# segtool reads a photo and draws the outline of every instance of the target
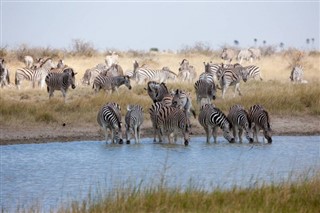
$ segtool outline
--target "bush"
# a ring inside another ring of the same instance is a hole
[[[73,42],[72,43],[71,54],[75,56],[84,56],[91,57],[97,55],[97,51],[94,47],[92,43],[84,41],[80,39],[75,39],[71,41]]]

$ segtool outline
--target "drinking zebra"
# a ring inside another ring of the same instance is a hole
[[[116,90],[118,94],[118,88],[123,85],[125,85],[130,91],[132,87],[131,88],[130,80],[128,76],[123,76],[109,77],[101,75],[98,75],[95,79],[92,88],[96,90],[94,91],[99,93],[100,89],[104,89],[105,91],[109,90],[111,94],[112,93]]]
[[[165,133],[168,137],[168,142],[170,143],[172,142],[171,138],[173,135],[174,139],[175,144],[177,141],[177,137],[178,133],[180,133],[184,139],[184,144],[186,147],[189,143],[190,139],[189,135],[190,127],[190,122],[189,117],[185,111],[175,107],[163,106],[159,109],[158,115],[157,113],[156,128],[157,128],[159,132],[160,142],[162,141],[162,137]]]
[[[270,125],[270,120],[268,112],[265,110],[263,106],[259,105],[254,105],[252,106],[251,106],[248,113],[250,121],[252,122],[254,126],[253,127],[254,129],[253,134],[255,142],[259,142],[258,139],[258,134],[260,130],[263,130],[263,136],[264,134],[263,142],[265,137],[269,143],[272,143],[272,137],[271,133],[272,131]]]
[[[9,71],[6,66],[5,60],[2,58],[0,58],[0,82],[1,88],[10,84],[10,75]]]
[[[201,103],[202,106],[202,99],[206,99],[206,103],[209,104],[211,103],[211,100],[215,100],[216,96],[216,90],[214,82],[208,82],[210,81],[199,79],[201,80],[196,81],[194,85],[195,90],[198,104]]]
[[[45,81],[45,82],[47,86],[47,90],[49,94],[49,99],[52,97],[55,90],[59,90],[63,93],[62,94],[65,102],[66,98],[67,89],[71,86],[73,90],[74,89],[76,88],[75,83],[75,75],[78,73],[74,73],[73,69],[72,68],[68,68],[64,70],[63,73],[50,73],[46,76]]]
[[[225,139],[231,143],[235,142],[234,136],[233,138],[231,131],[232,125],[231,123],[223,112],[212,104],[207,104],[203,106],[202,106],[199,113],[198,120],[201,125],[205,130],[206,134],[206,142],[208,143],[210,142],[211,134],[212,134],[214,139],[214,143],[217,143],[217,131],[219,127],[223,130],[223,135]]]
[[[125,116],[126,130],[126,134],[127,144],[130,144],[130,139],[129,134],[130,136],[130,131],[132,131],[134,135],[135,141],[135,143],[140,143],[140,127],[142,124],[144,119],[143,114],[143,108],[139,105],[128,105],[127,108],[127,112]]]
[[[24,80],[32,81],[32,87],[35,88],[36,81],[40,87],[41,88],[43,88],[45,83],[45,79],[51,68],[54,68],[54,65],[51,58],[47,58],[40,67],[34,70],[35,69],[25,68],[18,68],[15,74],[15,83],[18,89],[20,89],[20,85],[23,79]]]
[[[251,144],[253,142],[253,138],[252,125],[247,113],[243,106],[239,105],[235,105],[231,107],[230,108],[229,113],[227,117],[228,118],[232,125],[233,135],[235,139],[235,141],[237,141],[239,137],[239,142],[242,143],[242,134],[245,129],[246,137]]]
[[[240,96],[242,95],[240,89],[240,82],[241,78],[245,83],[247,81],[247,77],[248,73],[241,65],[237,64],[235,64],[233,68],[223,68],[222,71],[220,79],[220,86],[222,89],[222,98],[224,99],[225,94],[228,87],[234,85],[235,87],[234,93],[233,97],[235,97],[237,91]]]
[[[303,69],[301,65],[296,65],[298,66],[294,66],[291,72],[290,76],[290,80],[295,83],[307,83],[307,81],[305,80],[303,80],[303,73],[304,75]]]
[[[262,77],[261,72],[259,67],[254,65],[249,65],[251,66],[247,66],[243,68],[246,70],[247,74],[247,78],[249,79],[251,78],[256,79],[258,76],[261,81],[263,80]]]
[[[121,125],[122,127],[121,118],[121,109],[119,105],[117,103],[111,102],[112,103],[108,103],[101,108],[98,112],[97,119],[97,121],[100,127],[104,130],[106,143],[108,142],[108,138],[109,134],[108,133],[108,129],[111,133],[111,139],[112,143],[117,143],[121,144],[123,143]]]
[[[134,68],[135,66],[134,75],[135,75],[137,84],[142,84],[143,82],[152,81],[156,81],[161,83],[171,79],[171,80],[175,80],[177,75],[173,72],[167,67],[164,67],[160,70],[151,69],[147,67],[139,67],[137,61],[135,61],[135,63]]]

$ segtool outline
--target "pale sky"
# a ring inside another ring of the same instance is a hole
[[[197,42],[202,42],[216,49],[226,44],[233,45],[234,40],[238,40],[241,47],[249,47],[254,45],[254,37],[258,40],[258,45],[262,45],[263,39],[270,45],[279,45],[282,41],[286,47],[307,48],[306,39],[315,38],[314,48],[319,49],[319,25],[320,1],[223,1],[144,1],[75,1],[71,0],[49,1],[1,0],[1,46],[7,46],[14,49],[23,43],[31,47],[71,48],[72,39],[80,39],[93,44],[96,49],[103,50],[110,48],[121,50],[149,50],[152,46],[164,50],[178,50],[186,45],[192,46]]]

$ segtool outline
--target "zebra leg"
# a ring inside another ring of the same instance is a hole
[[[222,99],[224,99],[225,94],[228,87],[226,84],[224,87],[223,85],[222,92]]]
[[[257,142],[259,142],[258,139],[259,127],[255,126],[253,133],[254,135],[255,142],[259,143]]]
[[[242,95],[240,89],[240,82],[235,85],[234,98],[236,95],[236,91],[238,91],[240,97]]]
[[[138,128],[136,124],[134,127],[134,131],[135,143],[136,143],[140,142],[138,140]]]
[[[130,137],[129,139],[130,135],[130,130],[129,126],[126,125],[126,141],[127,139],[126,143],[129,144],[130,144]]]
[[[218,128],[219,127],[215,126],[212,131],[212,132],[214,139],[214,143],[217,143],[217,136]]]
[[[239,128],[239,133],[238,131],[239,135],[239,142],[242,143],[242,142],[243,128]]]
[[[234,125],[232,128],[233,132],[233,134],[235,141],[238,141],[238,133],[239,129]]]
[[[211,132],[208,126],[206,129],[205,127],[206,137],[206,142],[209,143],[210,143],[210,132]]]
[[[140,126],[138,126],[137,129],[137,135],[138,143],[140,143]]]

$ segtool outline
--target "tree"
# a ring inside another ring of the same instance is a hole
[[[239,45],[239,41],[238,40],[234,40],[234,45],[237,46]]]
[[[266,43],[266,40],[263,40],[263,45],[266,45],[267,41]]]
[[[281,49],[282,51],[284,47],[284,43],[282,42],[281,41],[279,45]]]
[[[254,38],[255,47],[257,44],[257,40],[258,42],[257,38]]]

